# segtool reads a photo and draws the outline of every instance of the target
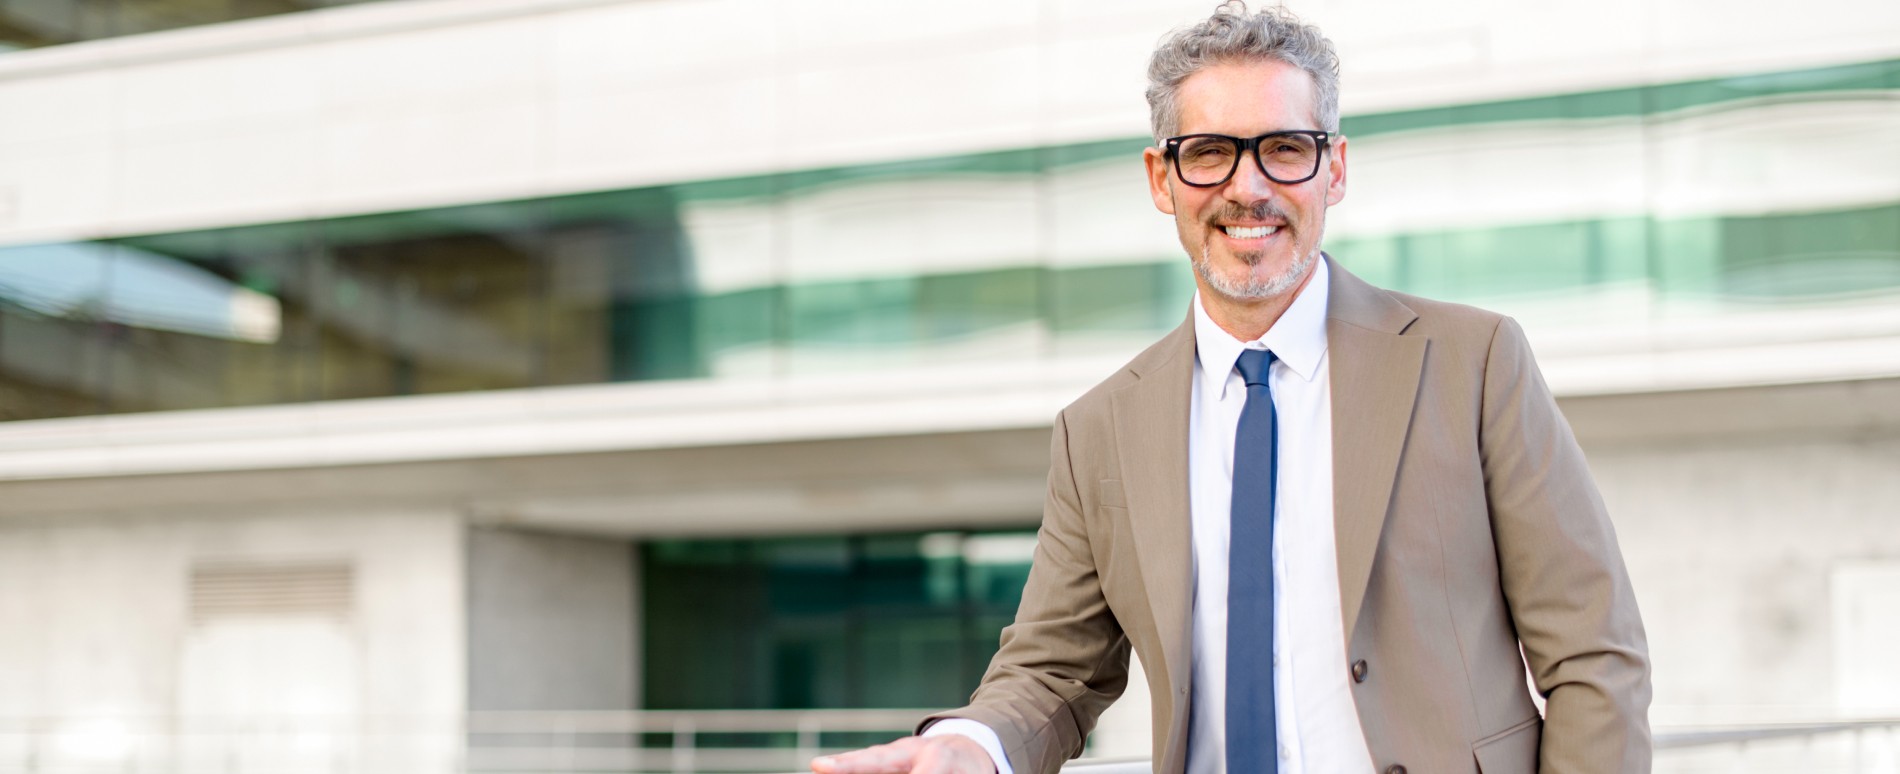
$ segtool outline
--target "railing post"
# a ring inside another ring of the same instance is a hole
[[[808,715],[799,719],[797,737],[797,754],[799,758],[798,766],[802,768],[813,758],[820,754],[819,748],[821,736],[821,730],[818,718]]]
[[[681,717],[675,720],[673,732],[673,774],[692,774],[695,768],[694,756],[695,734],[694,722],[689,717]]]
[[[574,719],[570,716],[564,716],[561,725],[562,732],[561,737],[562,741],[561,756],[563,774],[570,774],[576,770],[576,755],[575,751],[577,734]]]

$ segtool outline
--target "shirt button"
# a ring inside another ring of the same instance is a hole
[[[1290,749],[1287,745],[1282,745],[1279,750],[1280,758],[1283,760],[1291,760]]]
[[[1385,769],[1385,774],[1407,774],[1406,768],[1402,765],[1395,764]]]

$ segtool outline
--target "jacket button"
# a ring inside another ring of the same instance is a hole
[[[1362,683],[1366,680],[1369,669],[1366,660],[1355,660],[1350,669],[1351,675],[1355,683]],[[1395,771],[1388,770],[1386,774],[1404,774],[1403,767],[1395,767],[1399,771]]]
[[[1395,764],[1387,768],[1384,774],[1407,774],[1406,768],[1402,765]]]

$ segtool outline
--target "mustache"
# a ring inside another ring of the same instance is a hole
[[[1261,220],[1274,219],[1284,222],[1289,229],[1293,226],[1292,219],[1286,216],[1282,210],[1270,202],[1262,201],[1249,206],[1245,206],[1232,202],[1226,202],[1220,209],[1206,217],[1206,224],[1211,226],[1222,220]]]

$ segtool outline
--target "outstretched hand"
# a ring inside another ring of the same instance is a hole
[[[995,774],[995,764],[981,745],[969,737],[954,734],[931,737],[906,737],[889,743],[851,752],[816,758],[811,763],[812,770],[820,774]]]

